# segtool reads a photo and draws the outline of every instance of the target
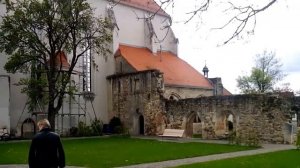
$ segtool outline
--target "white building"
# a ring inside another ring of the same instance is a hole
[[[119,50],[119,46],[126,46],[137,49],[146,48],[155,56],[159,52],[165,51],[171,53],[178,59],[177,54],[177,49],[178,41],[174,35],[170,25],[170,16],[160,9],[159,5],[152,0],[124,0],[118,1],[118,4],[113,4],[106,0],[87,0],[95,10],[95,15],[110,18],[114,24],[112,48],[113,54],[106,59],[93,53],[89,54],[79,62],[76,69],[79,73],[75,74],[73,78],[74,83],[78,86],[79,91],[75,98],[67,97],[65,99],[64,104],[56,118],[56,128],[62,133],[67,133],[70,127],[77,126],[78,121],[88,122],[95,117],[100,118],[104,123],[108,123],[110,119],[108,115],[112,110],[112,103],[109,97],[110,88],[106,77],[120,72],[120,66],[114,57]],[[17,135],[31,136],[35,129],[34,122],[39,118],[47,117],[42,113],[46,110],[42,107],[37,107],[36,115],[29,113],[26,105],[27,99],[26,95],[21,93],[21,86],[15,85],[24,74],[8,74],[3,68],[8,57],[4,53],[0,53],[0,130],[4,127],[12,131],[17,131]],[[211,82],[198,72],[197,72],[181,59],[178,61],[183,63],[196,75],[192,76],[198,78],[205,83],[202,87],[196,87],[205,90],[205,95],[213,95],[214,86]],[[176,88],[169,84],[166,96],[171,97],[173,93],[179,91],[174,94],[180,96],[181,92],[179,88],[187,87],[185,85],[179,86],[177,82]],[[92,102],[83,100],[82,91],[92,91],[96,96]],[[0,6],[0,16],[5,14],[5,7],[2,3]],[[85,75],[85,84],[83,89],[83,75]],[[152,19],[147,19],[155,13],[156,13]],[[195,84],[191,89],[195,90]],[[188,98],[185,95],[181,97]],[[0,17],[0,23],[2,18]]]
[[[177,40],[174,36],[172,30],[164,27],[169,26],[169,16],[162,11],[159,11],[152,20],[145,19],[158,10],[159,6],[152,0],[123,0],[115,6],[105,0],[87,0],[95,10],[96,15],[109,17],[115,21],[115,27],[113,31],[113,52],[117,51],[120,44],[136,47],[146,47],[155,53],[159,50],[166,50],[177,54]],[[25,132],[30,132],[34,129],[32,121],[36,121],[36,117],[29,113],[26,105],[27,99],[26,95],[21,93],[21,86],[15,85],[24,74],[11,74],[6,72],[3,68],[6,62],[7,57],[4,53],[0,53],[0,125],[0,129],[5,128],[16,131],[19,136],[21,133],[25,136]],[[95,62],[96,66],[91,65],[90,80],[90,90],[96,94],[93,105],[97,116],[106,124],[109,120],[107,113],[109,110],[107,95],[108,94],[106,76],[110,75],[115,73],[115,64],[113,55],[106,60],[102,57],[91,53],[91,59],[87,63]],[[56,128],[62,131],[68,130],[71,126],[76,126],[78,120],[87,121],[95,117],[90,102],[86,102],[81,98],[74,98],[77,100],[71,100],[67,98],[60,112],[61,115],[57,116]],[[0,4],[0,14],[2,17],[5,13],[5,5]],[[37,117],[46,117],[38,113],[45,110],[38,106]],[[74,75],[74,81],[79,80],[79,76]],[[79,64],[77,70],[82,64],[82,60]],[[3,19],[0,16],[0,21]]]

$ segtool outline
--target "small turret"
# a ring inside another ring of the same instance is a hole
[[[204,75],[204,77],[208,78],[208,74],[209,70],[206,65],[206,62],[205,65],[202,71],[203,71]]]

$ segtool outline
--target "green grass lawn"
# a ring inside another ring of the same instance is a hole
[[[180,168],[200,168],[198,167],[205,168],[300,168],[300,150],[289,150],[285,151],[282,151],[270,153],[251,156],[247,156],[229,159],[200,163],[189,165],[184,166],[180,166]]]
[[[252,149],[244,146],[208,144],[200,143],[187,143],[165,142],[154,140],[149,140],[129,138],[119,137],[111,137],[107,138],[103,137],[98,138],[78,139],[64,139],[63,143],[66,155],[67,165],[91,167],[91,168],[108,167],[121,166],[142,163],[159,161],[183,158],[213,154]],[[30,141],[23,142],[0,142],[0,164],[27,164],[28,151],[30,143]]]

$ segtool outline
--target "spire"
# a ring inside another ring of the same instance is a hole
[[[202,71],[203,71],[204,75],[204,77],[208,78],[208,74],[209,70],[206,65],[206,61],[205,60],[205,65]]]

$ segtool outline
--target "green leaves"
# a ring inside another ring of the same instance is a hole
[[[282,65],[278,59],[276,59],[275,54],[274,52],[270,52],[264,51],[263,54],[258,54],[256,57],[256,66],[252,68],[252,70],[250,76],[239,76],[237,80],[237,85],[242,92],[247,94],[252,93],[262,93],[269,92],[273,91],[273,88],[275,84],[279,81],[285,76],[280,69]]]
[[[42,88],[48,92],[42,92],[44,97],[48,97],[49,109],[55,109],[52,113],[57,113],[61,106],[65,94],[71,94],[76,90],[69,85],[73,70],[79,59],[88,52],[97,53],[97,56],[101,55],[106,56],[110,54],[110,47],[112,39],[111,30],[109,25],[109,21],[104,18],[96,17],[93,10],[87,0],[22,0],[14,1],[6,0],[7,14],[3,16],[3,20],[0,24],[0,52],[4,52],[10,56],[4,68],[9,72],[14,73],[16,72],[31,73],[31,79],[21,82],[27,86],[24,91],[31,97],[36,97],[33,93],[36,88],[30,87],[35,85]],[[63,52],[69,60],[63,68],[57,54]],[[34,70],[36,66],[40,66],[40,68],[43,72],[43,80],[38,82],[36,77],[39,72]]]

